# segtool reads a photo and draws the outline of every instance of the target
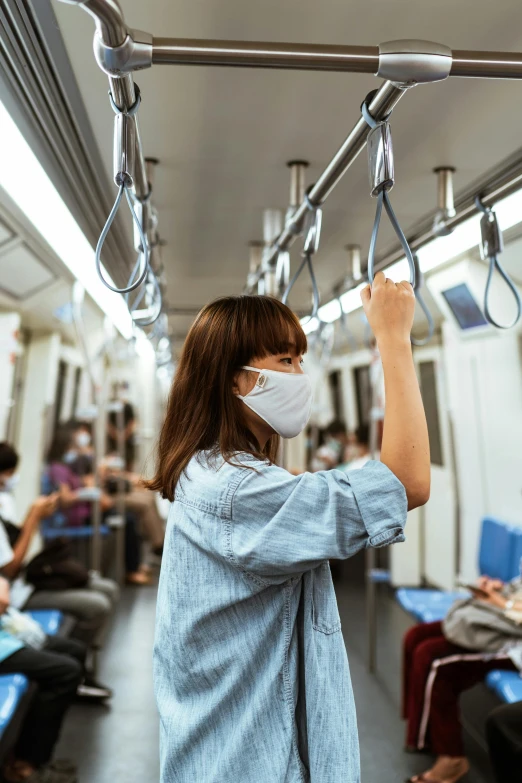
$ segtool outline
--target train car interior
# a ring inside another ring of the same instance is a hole
[[[159,580],[162,618],[168,580],[177,580],[168,528],[177,525],[176,505],[144,485],[157,472],[157,444],[180,367],[189,360],[185,341],[202,308],[220,297],[279,299],[293,312],[309,343],[303,366],[314,394],[306,426],[295,437],[283,438],[276,462],[292,481],[335,481],[355,490],[360,475],[387,469],[392,368],[364,299],[380,285],[405,284],[416,305],[409,346],[427,423],[431,487],[428,501],[409,505],[404,541],[378,548],[361,544],[351,557],[326,555],[351,672],[359,738],[349,768],[312,761],[312,722],[304,736],[297,720],[287,775],[259,766],[259,783],[521,783],[522,772],[522,8],[515,0],[390,1],[228,0],[0,0],[0,781],[42,783],[248,783],[261,748],[277,747],[260,728],[243,752],[251,760],[226,766],[226,747],[235,731],[213,715],[193,733],[178,724],[195,745],[169,756],[165,711],[153,682],[162,659],[154,645]],[[187,677],[207,661],[201,626],[193,619],[190,651],[178,669]],[[222,761],[196,760],[207,730],[221,736]],[[190,622],[174,614],[170,634],[174,650]],[[190,725],[208,694],[193,696],[185,720]],[[406,391],[397,404],[406,423],[411,412]],[[325,678],[335,690],[337,674],[324,658]],[[227,681],[227,658],[219,661],[223,687]],[[255,388],[261,394],[268,375],[260,375]],[[335,644],[329,629],[319,641]]]

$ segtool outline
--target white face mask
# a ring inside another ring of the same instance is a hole
[[[89,433],[85,432],[79,432],[75,438],[76,443],[79,448],[84,448],[88,447],[91,443],[91,437]]]
[[[19,474],[14,474],[4,479],[3,484],[3,489],[8,492],[13,490],[18,484],[20,480]]]
[[[311,382],[309,376],[299,373],[289,373],[244,366],[243,369],[259,373],[259,377],[253,389],[245,396],[237,395],[245,404],[265,421],[283,438],[293,438],[303,431],[310,417],[313,396]]]

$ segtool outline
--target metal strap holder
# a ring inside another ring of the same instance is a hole
[[[320,206],[313,204],[310,200],[308,193],[305,193],[305,200],[309,211],[308,212],[305,221],[305,240],[303,248],[302,259],[301,263],[286,289],[282,298],[283,303],[286,304],[290,293],[305,266],[309,267],[308,268],[312,284],[313,294],[313,306],[310,318],[317,317],[320,301],[320,296],[313,266],[313,257],[318,251],[320,242],[322,222],[322,210]],[[313,189],[312,185],[309,190]]]
[[[504,246],[502,233],[499,226],[496,214],[491,207],[485,207],[478,195],[475,200],[476,206],[483,214],[481,220],[481,242],[480,249],[482,259],[489,261],[489,267],[484,298],[484,314],[488,322],[499,329],[509,329],[516,325],[520,319],[522,312],[522,301],[519,293],[514,283],[499,261],[498,256],[503,252]],[[517,311],[514,319],[510,324],[504,325],[500,324],[491,314],[489,303],[492,279],[495,269],[497,270],[512,293],[516,303]]]
[[[382,212],[384,206],[396,234],[400,241],[409,264],[410,270],[410,283],[415,287],[415,267],[410,248],[393,210],[388,194],[395,182],[394,175],[394,164],[391,131],[388,121],[389,114],[380,122],[376,121],[370,112],[369,105],[375,94],[371,92],[360,107],[363,117],[371,129],[367,143],[371,196],[377,198],[377,206],[368,257],[368,278],[371,284],[374,278],[375,251]]]

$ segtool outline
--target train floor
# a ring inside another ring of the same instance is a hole
[[[156,589],[150,588],[125,588],[106,647],[100,661],[99,678],[115,689],[115,693],[109,707],[75,704],[68,716],[57,752],[57,757],[72,757],[78,762],[80,783],[156,783],[159,779],[158,744],[158,718],[153,695],[151,655],[154,624]],[[409,624],[408,619],[384,588],[378,598],[378,670],[376,676],[368,674],[366,662],[366,630],[364,592],[359,578],[354,582],[343,572],[335,579],[345,641],[347,646],[358,714],[361,751],[362,783],[400,783],[410,776],[427,769],[430,757],[405,754],[402,749],[404,728],[399,716],[400,678],[400,637]],[[468,739],[473,768],[463,783],[492,783],[480,738]]]

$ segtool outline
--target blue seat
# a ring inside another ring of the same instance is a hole
[[[44,524],[41,529],[44,539],[51,540],[61,537],[80,539],[86,539],[92,537],[93,533],[93,529],[92,526],[71,527],[55,527],[50,525]],[[105,525],[100,525],[100,532],[102,536],[107,536],[110,532],[110,528]]]
[[[28,615],[37,622],[48,636],[53,636],[57,634],[63,622],[63,613],[57,610],[29,610],[24,612],[24,614]]]
[[[518,528],[490,517],[483,519],[479,555],[479,570],[481,574],[507,582],[519,574],[518,562],[514,571],[514,562],[513,549]]]
[[[482,523],[481,536],[479,552],[479,567],[480,573],[507,582],[520,574],[520,563],[522,556],[522,529],[513,526],[491,517],[485,517]],[[412,588],[400,588],[396,593],[396,598],[400,605],[420,622],[433,622],[442,620],[454,601],[469,595],[462,592],[450,592]]]
[[[441,621],[446,615],[450,607],[456,600],[467,597],[468,594],[461,592],[445,592],[438,590],[403,588],[399,588],[396,593],[397,602],[408,612],[414,616],[417,621],[422,623]]]
[[[2,736],[6,728],[12,719],[24,694],[27,690],[29,685],[28,681],[25,676],[18,674],[4,675],[0,676],[0,737]]]
[[[513,703],[522,701],[522,678],[518,672],[497,670],[489,672],[486,678],[486,683],[499,697],[503,701],[507,703]]]
[[[512,560],[511,571],[513,575],[512,579],[518,576],[522,576],[522,528],[515,528],[513,532],[512,555]]]

